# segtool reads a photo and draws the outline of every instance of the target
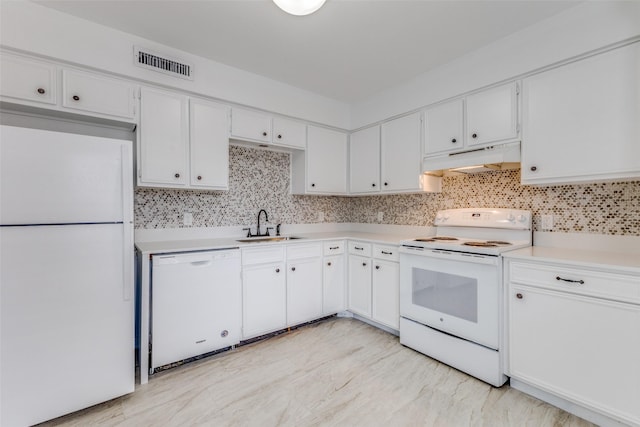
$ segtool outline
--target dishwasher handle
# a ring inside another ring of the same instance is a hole
[[[239,250],[227,250],[219,251],[212,251],[188,253],[178,253],[152,256],[153,266],[170,265],[188,264],[195,267],[211,265],[215,260],[239,257]]]

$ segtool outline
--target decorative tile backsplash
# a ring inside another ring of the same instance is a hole
[[[318,223],[318,212],[324,212],[324,222],[334,223],[341,222],[377,223],[378,212],[384,212],[384,224],[413,225],[432,225],[436,210],[467,207],[491,207],[525,209],[532,210],[534,215],[534,230],[539,231],[541,214],[554,214],[554,232],[573,232],[599,234],[640,236],[640,181],[539,187],[520,185],[519,170],[444,177],[442,193],[352,197],[298,196],[289,194],[290,154],[235,146],[230,146],[230,179],[228,192],[196,191],[140,188],[135,191],[135,228],[181,228],[184,211],[193,213],[193,227],[254,225],[259,209],[266,209],[271,223]]]

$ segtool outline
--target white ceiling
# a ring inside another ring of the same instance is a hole
[[[37,3],[222,63],[258,74],[345,102],[352,103],[413,78],[431,69],[578,4],[578,0],[469,0],[415,0],[411,1],[353,0],[327,0],[325,6],[313,15],[302,17],[291,16],[280,10],[269,0],[41,0]]]

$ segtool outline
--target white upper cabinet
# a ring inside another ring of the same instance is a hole
[[[523,84],[523,117],[522,172],[521,179],[523,184],[554,184],[636,178],[640,176],[640,42],[629,45],[556,68],[524,79]]]
[[[139,143],[138,176],[138,184],[145,186],[185,187],[188,182],[188,152],[189,144],[188,97],[179,94],[142,87],[141,93],[141,105],[140,124],[138,132]]]
[[[347,135],[341,132],[309,125],[307,132],[307,151],[296,150],[292,154],[292,179],[291,186],[293,194],[346,194],[347,190]]]
[[[469,146],[491,143],[505,142],[518,139],[518,85],[515,81],[507,84],[473,94],[466,97],[466,129],[467,141]]]
[[[305,123],[279,117],[273,117],[268,114],[240,108],[232,108],[231,138],[267,144],[275,146],[290,148],[305,149],[306,145],[306,125]]]
[[[238,108],[232,108],[231,136],[236,138],[262,142],[271,142],[271,116],[267,114]]]
[[[66,108],[119,117],[131,120],[135,118],[136,96],[136,86],[128,82],[86,72],[63,69],[62,74],[62,106]]]
[[[383,192],[422,191],[421,168],[421,112],[402,117],[381,124],[381,184]]]
[[[355,132],[350,135],[349,150],[350,154],[349,159],[350,165],[349,169],[350,173],[350,192],[351,194],[380,192],[380,125],[371,127]]]
[[[10,102],[21,101],[49,104],[56,105],[56,65],[4,53],[3,52],[0,56],[0,96],[5,100]]]
[[[190,185],[195,188],[227,190],[229,177],[229,164],[228,123],[229,109],[226,105],[217,104],[197,99],[190,99]]]
[[[2,101],[50,110],[131,123],[137,123],[137,95],[138,87],[135,83],[101,74],[61,66],[56,64],[2,51],[0,55],[0,94]]]
[[[141,92],[141,112],[139,132],[138,186],[174,188],[191,188],[217,190],[228,190],[229,157],[228,150],[228,125],[229,107],[194,98],[190,99],[180,94],[144,87]]]
[[[307,130],[306,124],[292,120],[277,117],[273,117],[273,131],[272,136],[274,145],[284,146],[293,148],[304,149],[306,148]]]
[[[425,156],[444,156],[452,152],[462,152],[475,149],[479,146],[483,146],[518,141],[520,136],[519,129],[519,101],[518,82],[513,82],[492,88],[434,106],[425,110],[425,129],[424,150]]]
[[[437,153],[451,151],[461,149],[464,145],[463,113],[464,103],[463,99],[458,99],[429,108],[425,112],[425,153]]]

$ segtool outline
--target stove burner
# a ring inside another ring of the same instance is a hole
[[[496,247],[499,245],[492,242],[486,242],[478,241],[476,242],[467,242],[463,243],[463,245],[477,247]]]
[[[458,238],[445,236],[436,236],[431,238],[434,240],[441,241],[454,241],[458,240]]]
[[[413,240],[416,240],[414,241],[421,242],[434,242],[436,241],[431,238],[418,238]]]
[[[488,241],[485,243],[488,243],[498,245],[503,245],[507,246],[508,245],[512,245],[512,243],[504,241]]]

